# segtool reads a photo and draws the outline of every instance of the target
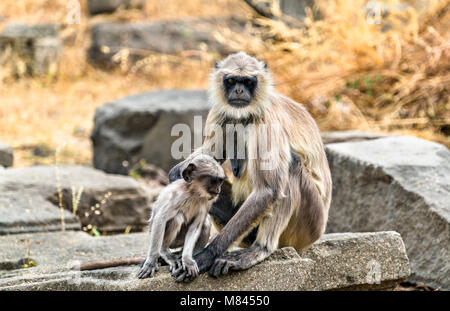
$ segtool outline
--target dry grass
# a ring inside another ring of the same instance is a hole
[[[15,166],[29,165],[37,162],[50,164],[53,157],[41,158],[31,155],[30,149],[37,145],[42,145],[54,150],[66,143],[59,156],[60,162],[91,163],[91,149],[89,137],[95,108],[104,103],[127,95],[158,88],[206,88],[210,68],[217,55],[202,53],[200,59],[192,59],[185,55],[151,55],[138,66],[106,72],[91,67],[86,60],[86,50],[89,45],[89,26],[101,20],[128,20],[133,21],[232,15],[250,19],[260,27],[248,26],[253,36],[231,33],[225,28],[216,33],[217,38],[225,40],[236,49],[242,49],[267,61],[274,74],[278,90],[306,104],[324,130],[357,128],[365,130],[407,133],[450,145],[449,137],[439,131],[450,123],[449,91],[450,53],[449,47],[450,23],[449,1],[435,1],[426,12],[419,15],[413,10],[383,18],[383,23],[390,22],[394,27],[394,31],[380,32],[381,25],[368,25],[363,10],[354,9],[363,6],[364,1],[327,1],[323,10],[325,18],[321,21],[309,21],[307,31],[287,28],[284,24],[256,16],[241,0],[206,1],[157,0],[148,2],[145,14],[138,11],[120,11],[110,16],[102,15],[90,19],[83,10],[81,24],[65,26],[61,32],[66,44],[58,77],[12,79],[7,70],[0,70],[0,139],[15,148]],[[67,12],[66,0],[3,0],[0,4],[0,29],[10,22],[53,22],[64,23]],[[7,18],[1,23],[1,15]],[[83,9],[86,1],[81,1]]]

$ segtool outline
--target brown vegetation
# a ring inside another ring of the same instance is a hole
[[[80,25],[64,25],[68,9],[66,0],[3,0],[0,4],[0,31],[7,23],[18,22],[32,23],[41,22],[63,23],[62,34],[65,43],[59,75],[40,78],[13,78],[6,67],[0,69],[0,139],[15,148],[15,166],[53,162],[52,158],[39,157],[29,152],[37,147],[53,151],[65,145],[59,156],[61,162],[91,163],[90,135],[95,108],[109,101],[128,95],[153,89],[168,88],[199,89],[207,87],[210,67],[221,56],[201,51],[193,59],[189,52],[171,56],[150,53],[146,59],[133,66],[124,63],[114,72],[101,71],[91,66],[86,59],[86,51],[90,43],[89,26],[100,21],[135,21],[234,15],[248,20],[248,34],[235,34],[225,28],[216,30],[216,38],[226,41],[234,50],[244,50],[265,60],[272,71],[279,91],[305,104],[315,117],[322,130],[360,129],[378,132],[407,133],[450,145],[450,0],[432,0],[426,10],[420,13],[412,9],[392,13],[382,18],[381,25],[367,23],[363,0],[353,1],[335,0],[326,2],[321,9],[323,16],[321,20],[314,21],[311,13],[305,28],[289,28],[284,23],[259,16],[241,0],[148,1],[146,11],[119,11],[114,14],[90,17],[83,11]],[[390,25],[391,30],[381,31]],[[85,11],[85,1],[80,1]]]

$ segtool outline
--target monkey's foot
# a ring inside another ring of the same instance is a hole
[[[206,248],[201,251],[201,252],[197,253],[194,257],[198,270],[198,274],[203,273],[209,270],[209,269],[212,265],[213,264],[216,257],[210,249]],[[176,279],[179,282],[186,282],[186,283],[191,281],[198,275],[192,275],[188,276],[188,272],[187,271],[183,269],[179,269],[172,274]]]
[[[262,261],[270,255],[266,248],[258,246],[252,246],[248,248],[227,253],[217,258],[209,271],[209,274],[214,277],[217,277],[221,275],[226,275],[232,271],[245,270]]]
[[[169,264],[169,269],[173,277],[174,276],[179,275],[183,270],[183,264],[181,258],[179,258],[170,263]]]
[[[182,269],[181,255],[180,255],[177,253],[173,253],[169,251],[164,251],[160,254],[163,259],[165,263],[169,265],[169,269],[172,274],[179,269]]]
[[[152,277],[158,271],[159,267],[158,260],[154,261],[147,259],[142,266],[137,276],[140,280],[141,279]]]
[[[196,262],[192,259],[183,259],[182,262],[182,267],[181,269],[177,269],[173,274],[176,278],[177,283],[178,282],[189,282],[196,278],[199,274],[199,269]]]

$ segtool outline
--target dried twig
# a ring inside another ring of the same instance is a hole
[[[79,271],[90,270],[103,269],[113,267],[121,266],[136,265],[140,265],[145,259],[146,258],[135,257],[133,258],[123,258],[119,259],[105,260],[85,262],[78,265],[75,265],[70,268],[73,270],[81,270]]]

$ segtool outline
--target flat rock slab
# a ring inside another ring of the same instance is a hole
[[[5,54],[10,61],[14,73],[19,74],[43,75],[52,74],[56,74],[59,64],[59,60],[62,49],[62,44],[60,39],[58,26],[53,24],[38,24],[34,25],[14,24],[10,24],[5,27],[0,35],[0,55]]]
[[[400,234],[393,232],[329,234],[299,255],[293,248],[285,248],[278,250],[262,263],[246,271],[236,272],[216,280],[205,273],[189,284],[175,283],[166,266],[162,267],[154,278],[141,280],[136,278],[138,266],[120,267],[80,272],[67,269],[77,260],[84,261],[130,257],[144,257],[146,250],[147,234],[141,233],[93,238],[82,232],[67,232],[65,233],[46,233],[6,236],[0,238],[0,249],[6,250],[0,254],[0,268],[4,267],[0,277],[0,290],[321,290],[344,289],[384,289],[393,288],[410,273],[408,260]],[[18,260],[27,256],[27,240],[32,240],[30,257],[38,263],[37,267],[25,269],[11,269]]]
[[[91,15],[106,13],[112,13],[120,8],[127,9],[143,9],[145,6],[145,0],[88,0],[87,2],[88,6],[88,10]]]
[[[320,19],[320,14],[315,8],[315,0],[277,0],[278,3],[282,12],[303,22],[304,22],[307,16],[305,9],[309,8],[313,10],[313,15],[315,19]]]
[[[412,270],[411,281],[422,282],[430,286],[450,290],[450,152],[445,146],[417,138],[406,136],[397,136],[365,141],[330,144],[325,146],[333,178],[333,196],[328,225],[328,232],[394,230],[400,233],[404,239]]]
[[[0,166],[7,167],[11,167],[13,164],[13,152],[12,148],[5,144],[0,141]]]
[[[172,143],[182,134],[177,132],[172,136],[172,128],[179,123],[190,130],[190,137],[192,144],[184,151],[190,154],[193,147],[194,137],[194,117],[198,117],[200,121],[197,127],[201,132],[210,108],[206,91],[195,90],[193,91],[173,90],[166,91],[154,91],[131,96],[103,105],[96,110],[94,121],[94,127],[91,137],[93,142],[94,162],[94,167],[109,173],[126,174],[138,160],[143,159],[167,171],[181,160],[173,157],[171,151]],[[200,135],[200,145],[202,140]]]
[[[324,132],[321,134],[324,144],[345,142],[358,141],[371,140],[386,137],[386,135],[382,135],[380,134],[360,131],[352,130],[347,131],[338,131]]]
[[[139,60],[146,57],[152,53],[171,54],[176,54],[185,51],[204,51],[215,52],[225,56],[234,51],[222,42],[217,40],[214,33],[219,27],[226,28],[242,34],[245,30],[245,21],[239,20],[235,18],[216,18],[214,19],[196,19],[176,20],[146,23],[102,23],[95,25],[92,29],[92,41],[88,53],[90,61],[94,64],[106,68],[113,68],[121,63],[115,56],[119,52],[127,50],[127,62],[132,65]]]
[[[87,167],[66,165],[68,166],[37,166],[26,168],[8,169],[0,171],[0,225],[0,234],[10,234],[28,232],[51,231],[62,231],[59,194],[61,193],[61,200],[64,210],[63,214],[65,230],[80,230],[80,219],[82,226],[94,225],[101,231],[124,231],[129,225],[132,229],[139,230],[145,227],[150,213],[150,204],[147,192],[140,184],[130,177],[106,174],[102,171]],[[74,193],[81,191],[82,190],[76,213],[80,218],[74,215],[73,201]],[[95,210],[100,210],[100,215],[95,214]]]

